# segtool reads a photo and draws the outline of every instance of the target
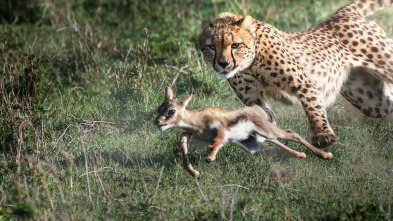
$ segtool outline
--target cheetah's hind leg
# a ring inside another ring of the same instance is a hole
[[[368,117],[375,118],[383,118],[387,116],[391,113],[393,113],[393,84],[384,81],[380,79],[375,77],[378,73],[373,70],[365,68],[356,68],[351,70],[349,78],[347,82],[343,86],[341,90],[341,94],[355,107]]]

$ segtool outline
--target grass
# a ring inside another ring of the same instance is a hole
[[[202,179],[197,183],[182,167],[181,155],[171,152],[181,133],[176,130],[160,133],[154,127],[155,110],[163,98],[162,88],[174,84],[176,96],[182,96],[193,90],[195,95],[189,107],[198,109],[208,105],[237,108],[242,106],[224,79],[218,78],[202,57],[196,46],[201,20],[205,18],[213,19],[215,14],[225,11],[251,15],[287,31],[302,31],[325,19],[349,1],[239,1],[233,2],[217,0],[209,1],[73,1],[34,0],[26,4],[5,1],[0,4],[1,29],[0,40],[1,68],[0,135],[0,220],[58,220],[214,220],[218,219],[277,220],[345,219],[392,220],[393,178],[393,117],[385,119],[366,119],[341,98],[328,111],[329,119],[338,137],[338,143],[329,149],[336,157],[330,161],[320,160],[299,144],[289,142],[289,146],[306,152],[309,157],[300,161],[277,149],[262,151],[256,155],[250,155],[234,146],[227,146],[219,152],[217,160],[211,164],[204,164],[206,153],[198,148],[190,149],[191,164],[202,173]],[[291,128],[310,141],[311,135],[303,110],[271,101],[280,128]],[[392,11],[391,7],[371,17],[381,25],[389,36],[393,38]]]

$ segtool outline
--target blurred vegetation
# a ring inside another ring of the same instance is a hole
[[[242,106],[224,79],[218,78],[204,60],[196,45],[202,19],[213,19],[216,14],[227,11],[239,14],[247,14],[287,31],[303,31],[322,21],[350,1],[293,1],[224,1],[220,0],[186,1],[147,1],[39,0],[19,1],[5,0],[0,2],[0,59],[1,63],[0,106],[0,220],[57,219],[75,220],[128,219],[195,219],[199,220],[232,219],[290,219],[370,219],[392,219],[393,139],[392,118],[381,120],[365,119],[341,100],[329,110],[330,121],[339,137],[339,143],[331,149],[335,156],[333,161],[322,161],[308,153],[309,158],[300,161],[276,150],[268,151],[252,156],[232,146],[223,148],[216,162],[210,165],[202,164],[205,151],[190,149],[191,162],[204,176],[198,185],[182,168],[180,155],[173,155],[172,150],[179,136],[178,130],[159,133],[152,124],[156,109],[163,98],[162,88],[173,84],[177,96],[182,96],[193,90],[195,95],[189,108],[201,108],[208,105],[237,108]],[[289,128],[310,139],[306,118],[300,109],[272,102],[279,126]],[[393,8],[389,7],[373,16],[389,36],[393,36],[392,14]],[[275,179],[273,171],[277,171],[286,179]],[[288,143],[292,148],[303,148],[294,143]]]

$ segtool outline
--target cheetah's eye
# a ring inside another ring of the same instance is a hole
[[[231,46],[232,49],[237,49],[238,48],[240,44],[238,43],[233,43]]]
[[[176,112],[177,111],[173,109],[168,111],[168,116],[170,116],[170,117],[174,115]]]
[[[215,45],[208,45],[209,48],[213,50],[217,49],[216,48]]]

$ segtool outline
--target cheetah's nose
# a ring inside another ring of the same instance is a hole
[[[229,62],[225,61],[223,62],[218,62],[218,65],[222,67],[222,68],[226,68],[229,64]]]

